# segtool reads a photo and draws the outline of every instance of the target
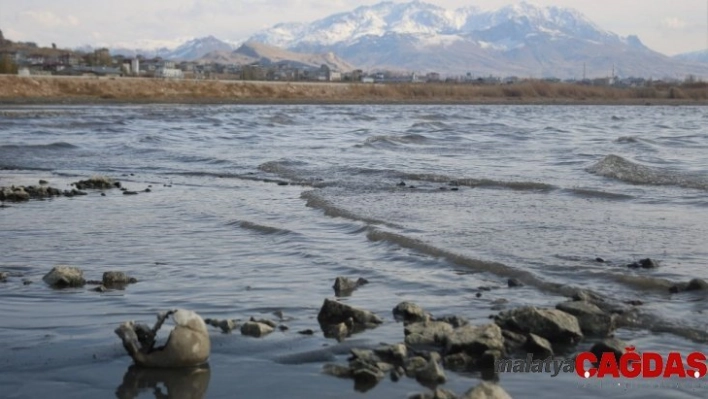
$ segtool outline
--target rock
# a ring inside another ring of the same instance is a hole
[[[395,306],[392,312],[394,317],[398,321],[402,321],[406,323],[424,322],[430,320],[432,317],[419,306],[411,302],[404,301]]]
[[[415,376],[416,380],[422,384],[428,386],[434,386],[442,384],[446,381],[446,377],[443,369],[435,358],[431,358],[424,367],[417,369]]]
[[[538,336],[534,334],[529,334],[526,341],[525,349],[536,357],[541,359],[545,359],[553,356],[553,351],[552,346],[549,341],[544,338]]]
[[[137,195],[138,193],[134,191],[129,191],[127,190],[122,192],[124,193],[122,194],[127,195]]]
[[[33,281],[28,279],[24,279],[23,281],[23,285],[29,285],[33,283]]]
[[[101,293],[108,291],[108,288],[103,285],[99,285],[99,286],[93,289],[93,291]]]
[[[207,362],[210,355],[210,341],[206,325],[200,316],[194,312],[182,309],[163,313],[158,316],[158,321],[152,330],[143,325],[137,325],[131,321],[122,324],[114,331],[121,339],[125,349],[138,366],[153,368],[178,368],[199,366]],[[169,315],[173,316],[175,327],[170,334],[165,345],[154,349],[155,336],[164,321]]]
[[[71,184],[79,190],[88,189],[110,189],[115,187],[115,183],[110,178],[103,176],[94,176],[89,179],[73,183]]]
[[[274,328],[269,325],[263,323],[250,321],[242,325],[240,330],[243,336],[244,335],[258,338],[269,334],[274,331]]]
[[[135,278],[132,278],[123,272],[119,272],[109,271],[104,273],[102,277],[102,284],[107,287],[119,287],[138,282]]]
[[[511,396],[502,388],[497,384],[484,381],[478,385],[474,388],[466,392],[460,399],[511,399]]]
[[[519,350],[525,346],[527,338],[525,334],[520,334],[510,331],[506,330],[502,330],[502,335],[504,339],[505,348],[505,352],[510,354],[515,352]]]
[[[585,290],[579,289],[571,296],[572,300],[577,301],[584,301],[589,302],[595,304],[599,303],[604,302],[604,298],[603,298],[596,294],[592,292]]]
[[[0,282],[6,282],[8,277],[8,273],[6,272],[0,272]]]
[[[385,375],[382,371],[366,368],[362,369],[358,369],[353,371],[353,376],[355,383],[355,390],[361,392],[365,392],[371,389],[377,385],[379,381],[385,377]]]
[[[628,264],[627,267],[635,269],[640,268],[649,269],[658,268],[659,265],[658,262],[649,258],[648,258],[635,262],[631,263],[633,264]]]
[[[49,184],[48,181],[40,179],[39,182],[40,185],[45,185]]]
[[[265,319],[256,319],[253,317],[251,317],[249,321],[254,322],[255,322],[267,325],[274,329],[277,327],[277,323],[271,320]]]
[[[558,304],[555,308],[577,317],[582,333],[587,336],[605,337],[615,329],[615,317],[602,311],[598,306],[586,301],[571,301]]]
[[[397,344],[374,349],[374,353],[381,359],[390,363],[401,365],[408,355],[408,350],[405,344],[401,343]]]
[[[468,325],[468,320],[462,317],[458,316],[443,316],[445,317],[435,318],[434,321],[438,321],[447,323],[456,328],[462,327]]]
[[[322,330],[326,338],[333,338],[340,342],[351,335],[351,331],[350,327],[353,323],[352,319],[348,319],[348,321],[344,322],[334,325],[326,325],[322,326]]]
[[[444,345],[448,354],[463,352],[473,357],[478,356],[490,349],[503,351],[505,348],[501,328],[496,324],[490,324],[481,326],[466,326],[455,329],[451,332],[445,335],[443,339]]]
[[[351,294],[355,290],[359,287],[368,283],[368,280],[361,278],[355,280],[340,276],[336,278],[333,287],[336,296],[347,296]]]
[[[451,391],[441,388],[437,388],[431,393],[420,393],[409,396],[408,399],[458,399],[455,393]]]
[[[390,373],[390,378],[393,382],[397,382],[398,381],[406,374],[405,370],[402,366],[398,366],[398,367],[393,368]]]
[[[614,354],[616,359],[619,365],[620,358],[625,352],[625,348],[628,347],[627,343],[621,340],[614,338],[609,338],[597,343],[593,345],[589,352],[593,353],[596,356],[598,361],[600,361],[604,352],[610,352]]]
[[[370,328],[374,328],[384,321],[374,314],[368,311],[355,308],[351,306],[329,299],[325,299],[317,318],[321,327],[324,332],[332,326],[348,321],[352,324],[349,326],[349,334],[361,331]]]
[[[521,287],[524,285],[518,279],[514,278],[510,278],[507,282],[509,288],[516,287]]]
[[[408,345],[418,345],[422,346],[437,345],[443,345],[443,338],[453,331],[454,329],[449,323],[436,321],[428,321],[424,322],[413,323],[404,327],[405,343]]]
[[[461,353],[459,353],[448,355],[443,358],[443,364],[446,369],[457,371],[464,371],[469,369],[473,366],[475,362],[473,358],[462,351]]]
[[[323,373],[336,377],[341,378],[353,378],[353,371],[348,367],[343,366],[335,364],[325,364],[323,368]]]
[[[601,263],[605,263],[606,261],[605,259],[600,257],[596,257],[595,260],[596,262]]]
[[[214,327],[221,329],[223,333],[229,333],[236,328],[237,324],[235,320],[226,319],[222,320],[218,319],[205,319],[205,323]]]
[[[676,284],[668,289],[672,293],[678,293],[684,291],[693,291],[708,290],[708,282],[700,278],[696,278],[687,283],[680,283]]]
[[[314,335],[314,331],[311,329],[308,329],[304,330],[298,331],[298,334],[305,335]]]
[[[85,285],[85,280],[83,277],[83,271],[78,268],[69,266],[55,266],[50,272],[43,276],[43,280],[49,285],[56,288],[79,287]]]
[[[289,330],[289,327],[285,325],[279,325],[278,328],[281,332],[284,332]]]
[[[638,300],[630,300],[623,302],[632,306],[642,306],[644,303],[642,301]]]
[[[531,333],[547,339],[552,343],[571,344],[576,343],[582,339],[583,335],[576,317],[562,311],[555,309],[541,309],[531,306],[529,306],[502,312],[495,317],[495,322],[502,328],[521,333]]]
[[[491,371],[496,374],[497,362],[502,359],[503,353],[498,350],[488,350],[478,359],[475,365],[477,368],[486,371]]]
[[[420,356],[415,356],[407,359],[404,363],[404,369],[407,376],[411,378],[415,378],[416,374],[417,374],[418,370],[425,368],[427,366],[428,360]]]
[[[350,361],[358,360],[368,364],[374,364],[382,360],[377,356],[373,350],[363,349],[350,349],[351,354]]]

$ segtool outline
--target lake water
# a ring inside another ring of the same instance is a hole
[[[289,330],[258,339],[211,330],[212,352],[209,371],[194,378],[168,372],[146,376],[163,385],[192,383],[179,397],[400,398],[427,390],[413,380],[383,381],[366,393],[354,391],[353,382],[321,374],[324,362],[346,363],[347,348],[403,341],[403,325],[394,321],[390,310],[401,301],[414,301],[436,316],[461,315],[474,324],[489,323],[489,315],[522,305],[553,307],[575,288],[586,288],[614,302],[641,300],[635,325],[615,334],[643,351],[708,351],[707,292],[668,293],[670,284],[708,277],[708,111],[705,107],[304,105],[142,106],[18,106],[0,108],[0,185],[35,184],[42,178],[58,189],[94,175],[107,175],[134,191],[151,187],[151,192],[127,197],[117,190],[17,204],[0,209],[0,271],[11,272],[8,282],[0,284],[0,396],[11,398],[63,397],[82,398],[115,397],[137,379],[124,377],[131,363],[113,330],[126,319],[153,324],[157,312],[182,307],[211,318],[272,318],[282,310]],[[543,376],[518,374],[501,376],[501,384],[514,398],[546,397],[702,398],[708,396],[708,384],[650,387],[583,386],[577,375]],[[325,298],[334,297],[332,285],[336,276],[365,277],[369,282],[343,301],[379,314],[386,321],[378,328],[351,337],[341,344],[323,337],[315,318]],[[125,271],[140,281],[123,291],[94,292],[89,289],[52,290],[40,278],[56,264],[79,266],[88,279],[99,279],[105,270]],[[479,382],[480,376],[447,372],[446,388],[461,394]],[[625,266],[644,257],[660,261],[658,269],[630,269]],[[510,276],[524,281],[524,287],[507,288]],[[317,331],[313,337],[296,334],[307,328]],[[142,389],[139,397],[156,397],[150,389]],[[582,342],[577,351],[586,350],[593,342]]]

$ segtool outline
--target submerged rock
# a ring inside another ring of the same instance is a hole
[[[206,363],[210,355],[210,340],[206,325],[202,318],[193,311],[179,309],[159,314],[157,322],[152,330],[141,324],[135,324],[132,320],[122,324],[114,331],[121,339],[125,349],[137,365],[145,367],[162,368],[170,368],[193,367]],[[162,347],[154,348],[156,333],[169,315],[173,316],[176,325],[170,334],[166,344]]]
[[[229,333],[234,330],[237,326],[236,320],[228,319],[221,320],[219,319],[204,319],[205,323],[214,327],[221,329],[223,333]]]
[[[128,276],[126,273],[122,272],[109,271],[103,273],[102,280],[102,284],[107,287],[123,287],[129,284],[137,283],[137,279]]]
[[[411,323],[404,327],[405,343],[408,345],[416,345],[425,346],[436,345],[440,346],[444,345],[444,338],[454,330],[453,326],[446,322],[434,321],[426,321],[424,322]]]
[[[7,281],[8,273],[6,272],[0,272],[0,282],[5,282]]]
[[[242,325],[240,330],[242,335],[244,335],[259,338],[268,334],[274,331],[274,327],[264,323],[252,321],[248,321]]]
[[[684,291],[695,291],[708,290],[708,282],[700,278],[696,278],[687,283],[682,283],[676,284],[668,289],[672,293],[678,293]]]
[[[78,190],[91,189],[110,189],[116,187],[115,184],[116,182],[109,178],[104,176],[95,176],[85,180],[81,181],[72,183]]]
[[[416,380],[422,384],[428,386],[434,386],[445,383],[446,379],[444,371],[439,362],[439,355],[435,356],[431,356],[424,367],[417,369],[415,376]]]
[[[502,328],[517,332],[526,334],[531,333],[547,339],[552,343],[571,344],[576,343],[582,339],[583,335],[576,317],[572,315],[556,309],[542,309],[531,306],[502,312],[495,317],[495,322]]]
[[[78,268],[70,266],[56,266],[42,278],[49,285],[56,288],[79,287],[83,286],[86,282],[83,276],[83,271]]]
[[[642,259],[640,260],[627,265],[627,267],[635,269],[641,268],[648,269],[658,268],[659,265],[658,262],[649,258],[645,258],[647,259]]]
[[[336,296],[347,296],[351,294],[355,290],[359,287],[369,283],[367,279],[361,278],[355,280],[345,277],[336,277],[333,287]]]

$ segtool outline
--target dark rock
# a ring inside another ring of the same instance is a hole
[[[258,338],[264,336],[273,332],[274,328],[269,325],[262,323],[250,321],[242,325],[240,330],[242,335],[244,335]]]
[[[278,328],[281,332],[284,332],[289,330],[289,327],[285,325],[279,325]]]
[[[340,342],[351,335],[353,332],[353,321],[351,318],[346,321],[338,324],[332,325],[322,325],[321,327],[325,337],[328,338],[333,338]]]
[[[631,264],[627,265],[627,267],[635,269],[640,268],[649,269],[658,268],[659,264],[655,261],[649,258],[645,258],[647,259],[642,259],[638,261]]]
[[[120,182],[114,182],[113,185],[115,188],[119,188],[119,190],[122,186]]]
[[[255,322],[267,325],[274,329],[277,327],[277,323],[271,320],[265,319],[256,319],[253,317],[251,317],[249,321],[254,322]]]
[[[127,195],[137,195],[138,193],[134,191],[126,191],[128,190],[122,192],[124,193],[122,194]]]
[[[579,289],[571,296],[572,300],[577,301],[584,301],[596,304],[600,302],[604,302],[604,298],[590,291],[586,290]]]
[[[93,289],[93,291],[102,293],[108,291],[108,288],[103,285],[99,285],[99,286]]]
[[[481,357],[477,360],[475,365],[478,369],[483,370],[491,370],[494,372],[498,371],[496,370],[497,362],[501,359],[504,354],[498,350],[488,350],[483,353]]]
[[[5,282],[7,281],[8,273],[6,272],[0,272],[0,282]]]
[[[547,339],[552,343],[571,344],[576,343],[582,339],[583,335],[576,317],[562,311],[555,309],[542,309],[531,306],[529,306],[502,312],[495,317],[495,321],[501,328],[521,333],[532,333]]]
[[[314,335],[314,331],[311,329],[308,329],[304,330],[298,331],[298,334],[305,335]]]
[[[287,186],[289,183],[288,182],[280,181],[277,184],[280,186]]]
[[[600,257],[597,257],[595,260],[597,261],[595,262],[604,263],[606,262],[606,260]]]
[[[323,367],[323,373],[336,377],[341,378],[353,378],[353,371],[348,367],[335,364],[325,364]]]
[[[485,381],[483,381],[478,385],[474,388],[466,392],[460,399],[511,399],[511,396],[502,388],[497,384]]]
[[[336,296],[347,296],[351,294],[355,290],[359,287],[368,283],[368,280],[361,278],[355,280],[345,277],[336,277],[333,287]]]
[[[326,298],[318,314],[317,319],[325,335],[332,326],[336,326],[346,322],[351,324],[347,326],[349,330],[347,335],[365,330],[365,329],[374,328],[384,321],[376,315],[368,311],[355,308],[351,306]]]
[[[134,278],[129,277],[126,273],[122,272],[109,271],[104,273],[102,277],[102,284],[108,287],[122,287],[126,285],[135,283],[138,281]]]
[[[149,188],[147,188],[143,191],[146,193],[150,193],[152,190]]]
[[[385,374],[379,370],[374,370],[367,368],[362,369],[358,369],[353,371],[353,376],[355,383],[355,390],[362,392],[366,392],[376,386],[380,380],[384,378]]]
[[[24,279],[23,281],[23,285],[29,285],[33,283],[34,282],[28,279]]]
[[[423,322],[427,321],[431,319],[431,315],[424,311],[421,307],[414,303],[405,301],[400,303],[394,307],[393,312],[394,318],[398,321],[402,321],[405,323],[412,323]]]
[[[708,282],[702,279],[696,278],[687,283],[680,283],[676,284],[669,288],[670,293],[677,293],[685,291],[693,291],[708,290]]]
[[[642,301],[638,300],[630,300],[623,302],[632,306],[640,306],[644,304]]]
[[[489,349],[504,351],[504,340],[501,328],[496,324],[489,324],[481,326],[466,326],[455,329],[451,332],[443,336],[444,345],[448,354],[463,352],[473,357],[479,356]]]
[[[478,292],[474,295],[478,298],[482,297],[482,293],[480,292]]]
[[[405,369],[401,366],[392,369],[390,373],[390,379],[394,382],[396,382],[400,380],[405,374]]]
[[[101,196],[105,197],[107,195],[105,193],[101,193]]]
[[[553,356],[553,351],[552,346],[549,341],[544,338],[538,336],[534,334],[529,334],[526,341],[525,348],[528,352],[533,354],[533,355],[543,359]]]
[[[402,181],[396,185],[400,187],[405,187],[406,185],[407,184],[403,181]]]
[[[504,337],[504,341],[506,353],[512,353],[516,352],[525,346],[527,338],[526,335],[517,333],[510,331],[506,330],[502,330],[502,336]]]
[[[509,288],[515,287],[519,287],[523,286],[523,283],[519,282],[521,281],[515,278],[509,278],[507,282]]]
[[[444,367],[450,370],[459,371],[463,371],[468,370],[474,365],[475,361],[472,357],[463,352],[445,356],[443,359],[443,363]]]
[[[56,288],[79,287],[83,286],[86,282],[83,276],[83,271],[75,267],[67,266],[58,266],[53,268],[50,272],[43,276],[43,280],[49,285]]]
[[[408,399],[457,399],[457,395],[451,391],[444,389],[440,388],[436,388],[432,393],[420,393],[409,396]]]
[[[614,338],[609,338],[597,343],[589,350],[596,356],[598,361],[600,361],[602,357],[603,353],[608,352],[613,353],[619,365],[620,358],[625,352],[625,348],[628,347],[627,343],[621,340]]]
[[[569,314],[576,316],[579,324],[584,335],[598,337],[605,337],[616,328],[615,317],[602,311],[598,306],[586,301],[569,301],[557,305],[556,309],[560,310]]]
[[[96,176],[89,179],[73,183],[71,184],[79,190],[86,189],[110,189],[116,187],[114,182],[109,178],[102,176]]]

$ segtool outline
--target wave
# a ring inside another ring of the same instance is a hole
[[[635,163],[616,155],[610,154],[605,157],[594,165],[585,170],[590,173],[634,184],[645,185],[658,185],[675,186],[694,189],[708,190],[708,182],[705,178],[672,171],[660,168],[647,166]]]
[[[264,225],[248,221],[234,221],[227,224],[232,226],[236,225],[244,229],[257,232],[262,234],[271,235],[287,235],[294,234],[294,232],[290,230],[281,228]]]
[[[368,137],[363,144],[370,145],[375,143],[398,144],[422,144],[430,140],[426,136],[418,134],[409,134],[405,135],[384,135]]]
[[[44,144],[26,145],[18,144],[0,145],[0,150],[51,150],[58,149],[56,150],[71,149],[77,149],[81,147],[65,142],[54,142],[56,143]]]
[[[505,181],[489,179],[484,179],[464,178],[458,179],[443,175],[431,174],[420,174],[402,173],[400,178],[419,181],[427,181],[437,183],[445,183],[469,187],[495,187],[523,191],[549,191],[557,189],[557,187],[546,183],[536,182],[510,181]]]
[[[616,193],[590,189],[580,188],[573,188],[571,189],[565,189],[570,193],[581,198],[594,198],[614,200],[628,200],[635,199],[635,197],[631,195]]]
[[[364,222],[369,224],[389,226],[388,227],[403,229],[402,226],[385,221],[377,219],[361,216],[342,208],[334,206],[333,204],[320,196],[314,191],[306,191],[301,194],[301,198],[306,200],[306,206],[311,208],[323,210],[325,215],[332,217],[341,217],[352,220]]]

